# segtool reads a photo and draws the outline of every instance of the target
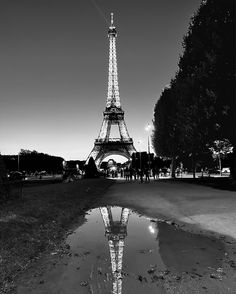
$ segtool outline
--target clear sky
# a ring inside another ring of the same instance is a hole
[[[88,156],[98,135],[101,125],[106,102],[108,71],[108,42],[107,33],[108,25],[104,18],[109,22],[110,12],[114,12],[114,23],[118,32],[117,45],[118,72],[121,103],[125,113],[125,120],[136,149],[147,150],[147,133],[144,127],[152,121],[154,106],[162,90],[175,75],[179,57],[182,52],[182,40],[188,29],[190,18],[200,5],[200,0],[33,0],[1,0],[0,5],[0,150],[1,154],[16,154],[22,149],[34,150],[62,157],[67,160],[74,159],[83,160]],[[142,144],[136,144],[140,139]]]

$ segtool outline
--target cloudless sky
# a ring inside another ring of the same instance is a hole
[[[114,23],[118,31],[117,46],[118,71],[121,103],[125,113],[125,120],[131,137],[137,150],[147,150],[147,133],[144,127],[152,121],[155,104],[162,90],[175,75],[179,57],[182,53],[182,40],[188,29],[190,18],[200,5],[200,0],[61,0],[1,0],[0,6],[0,153],[5,154],[16,154],[22,149],[34,150],[62,157],[67,160],[74,159],[85,160],[92,148],[100,130],[106,102],[108,73],[108,53],[109,45],[107,35],[108,25],[104,18],[109,22],[110,12],[114,12]]]

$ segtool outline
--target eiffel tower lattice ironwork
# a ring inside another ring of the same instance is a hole
[[[124,244],[124,240],[127,235],[127,227],[130,211],[130,209],[126,208],[121,208],[121,213],[120,220],[116,221],[113,220],[112,212],[110,206],[106,207],[101,207],[100,210],[104,223],[105,229],[105,233],[108,239],[110,254],[112,270],[112,294],[122,294],[122,266],[123,258]]]
[[[124,112],[121,107],[119,91],[118,78],[117,64],[116,45],[116,41],[117,33],[116,28],[113,23],[113,13],[111,13],[111,24],[108,31],[109,45],[109,65],[108,84],[108,88],[106,106],[105,110],[103,113],[104,116],[101,128],[99,134],[98,139],[95,140],[94,146],[87,160],[92,156],[94,159],[97,166],[99,166],[103,159],[107,156],[113,154],[122,155],[129,159],[131,158],[133,152],[137,152],[134,147],[132,138],[130,138],[124,119]],[[120,138],[110,138],[111,128],[112,124],[118,126]]]

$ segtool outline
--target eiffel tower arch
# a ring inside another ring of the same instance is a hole
[[[117,66],[116,43],[117,33],[116,28],[113,23],[113,13],[111,13],[111,24],[108,31],[109,45],[109,62],[108,83],[108,87],[106,105],[105,111],[103,113],[104,118],[102,124],[98,137],[95,141],[94,146],[92,150],[87,159],[88,163],[89,158],[93,157],[97,166],[99,166],[104,158],[110,155],[116,154],[117,155],[121,155],[129,159],[131,158],[133,152],[136,152],[132,139],[129,135],[125,122],[124,117],[124,112],[121,106],[119,91]],[[120,138],[111,138],[111,126],[117,126]]]

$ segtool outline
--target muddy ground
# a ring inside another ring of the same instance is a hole
[[[84,215],[87,210],[96,202],[98,197],[101,197],[110,185],[112,185],[112,181],[100,179],[89,179],[71,183],[64,183],[56,181],[49,184],[45,181],[41,181],[24,184],[22,199],[13,199],[4,204],[1,204],[0,217],[0,293],[16,293],[16,281],[18,277],[39,260],[43,254],[53,251],[61,242],[70,228],[78,219],[79,215]]]
[[[131,261],[137,259],[137,269],[128,268],[123,264],[122,278],[123,282],[123,294],[132,293],[132,288],[137,287],[135,293],[168,293],[212,293],[217,294],[236,293],[236,197],[235,192],[218,190],[203,186],[165,180],[148,183],[131,182],[103,180],[83,180],[74,183],[47,185],[43,187],[28,187],[24,192],[24,200],[17,209],[12,203],[1,217],[1,224],[6,225],[5,230],[1,228],[1,244],[5,249],[1,251],[1,266],[8,274],[3,275],[1,293],[37,294],[56,293],[98,293],[107,294],[112,290],[103,290],[101,281],[97,282],[98,288],[93,285],[94,273],[106,272],[108,285],[111,270],[109,255],[105,257],[106,264],[94,262],[93,251],[104,236],[91,238],[91,234],[83,238],[91,241],[84,246],[91,247],[89,251],[73,248],[68,241],[76,230],[86,233],[90,225],[93,229],[99,221],[92,218],[93,211],[85,215],[85,211],[94,208],[112,206],[129,208],[132,216],[128,227],[127,244],[124,248],[124,258],[132,244],[132,237],[136,244],[141,244],[143,239],[147,240],[141,231],[142,223],[149,222],[154,226],[153,230],[158,227],[158,251],[150,244],[131,251]],[[83,263],[91,266],[92,270],[88,270],[88,277],[83,280],[77,279],[83,276]],[[5,232],[10,225],[22,228],[20,232],[11,229],[12,238]],[[141,230],[134,229],[136,236],[132,232],[132,218]],[[66,284],[75,272],[77,284],[73,280]],[[58,289],[55,285],[59,285],[62,280],[64,286]],[[10,240],[5,245],[2,237]],[[35,240],[39,240],[40,246],[36,246]],[[18,237],[23,232],[24,239]],[[11,250],[9,244],[15,244]],[[157,262],[152,261],[159,256]],[[104,231],[102,225],[99,230]],[[139,217],[142,221],[139,226]],[[96,256],[101,256],[97,251]],[[138,261],[139,257],[144,262]],[[37,206],[33,205],[36,200]],[[162,267],[157,267],[162,263]]]

